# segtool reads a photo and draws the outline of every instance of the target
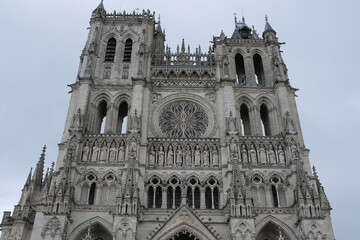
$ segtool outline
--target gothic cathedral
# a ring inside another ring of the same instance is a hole
[[[45,146],[33,173],[29,174],[23,189],[21,199],[12,212],[4,212],[1,224],[1,240],[334,240],[330,214],[331,208],[315,169],[310,169],[309,150],[305,148],[295,101],[295,89],[290,84],[285,63],[282,58],[276,32],[266,19],[264,32],[260,36],[242,20],[235,19],[235,29],[230,38],[222,32],[212,40],[212,46],[204,51],[200,46],[194,52],[183,42],[174,51],[165,45],[165,33],[151,11],[107,13],[102,2],[92,13],[88,40],[82,53],[76,82],[71,85],[71,98],[64,132],[61,140],[57,162],[44,174]]]

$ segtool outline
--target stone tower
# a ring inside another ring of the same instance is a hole
[[[230,38],[223,33],[213,39],[211,47],[204,52],[199,46],[193,53],[183,41],[174,51],[165,45],[165,33],[151,11],[139,13],[107,13],[102,3],[92,13],[88,39],[82,53],[76,82],[71,85],[71,99],[64,131],[56,164],[44,176],[45,146],[33,173],[29,173],[19,202],[12,213],[5,211],[1,224],[1,240],[221,240],[335,240],[330,215],[331,208],[315,170],[311,168],[308,157],[309,150],[305,148],[295,101],[296,88],[291,87],[275,31],[266,19],[264,32],[260,36],[242,20],[235,19],[235,30]]]

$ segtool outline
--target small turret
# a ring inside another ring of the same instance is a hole
[[[94,16],[102,16],[106,14],[106,11],[103,4],[103,0],[101,0],[101,1],[97,8],[95,10],[94,8],[93,15]]]
[[[242,17],[242,21],[237,21],[237,19],[235,16],[235,26],[236,28],[232,36],[232,38],[237,38],[248,39],[252,38],[252,29],[246,25],[248,24],[245,23],[245,19],[246,18]]]
[[[273,29],[268,21],[268,18],[266,14],[265,19],[265,26],[264,31],[262,35],[264,39],[271,41],[277,40],[276,35],[276,31]]]

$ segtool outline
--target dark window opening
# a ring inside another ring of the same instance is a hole
[[[116,48],[116,39],[114,38],[110,38],[108,41],[106,50],[105,61],[108,62],[113,62],[114,60]]]
[[[121,103],[118,110],[118,120],[117,122],[116,133],[126,134],[126,127],[128,119],[128,105],[125,101]]]
[[[272,192],[274,207],[279,207],[279,204],[277,191],[275,186],[273,184],[272,186]]]
[[[217,187],[215,187],[213,191],[214,204],[214,208],[217,209],[219,209],[219,191]]]
[[[95,198],[96,184],[97,183],[92,183],[90,188],[88,200],[88,204],[90,205],[94,205]]]
[[[236,80],[237,84],[245,85],[246,83],[245,67],[244,60],[242,55],[238,53],[235,57],[236,73]]]
[[[208,187],[207,186],[205,193],[205,204],[207,209],[212,209],[212,193],[210,188]]]
[[[173,191],[172,187],[168,187],[167,194],[167,208],[171,209],[172,207],[173,209]]]
[[[148,190],[148,208],[153,208],[154,191],[152,186],[150,186]]]
[[[175,194],[175,208],[178,208],[180,206],[181,202],[181,189],[178,185],[178,187],[176,187]]]
[[[263,136],[271,136],[271,130],[270,125],[269,112],[267,107],[264,104],[260,106],[260,114],[261,120],[263,131]]]
[[[155,203],[155,207],[157,208],[161,208],[162,204],[162,190],[160,186],[159,185],[156,189]]]
[[[253,57],[253,61],[255,73],[255,76],[257,85],[265,85],[265,81],[264,70],[261,56],[259,54],[255,54]]]
[[[106,118],[107,114],[107,105],[106,101],[101,101],[98,107],[98,122],[97,133],[105,133]]]
[[[133,42],[130,38],[128,39],[127,39],[125,43],[124,56],[123,61],[125,62],[129,62],[131,61],[132,47]]]
[[[248,107],[244,104],[242,104],[240,108],[240,112],[241,124],[242,132],[243,136],[250,135],[251,135],[250,123],[249,112]]]
[[[196,187],[194,193],[194,204],[196,209],[200,209],[200,191],[199,187]]]

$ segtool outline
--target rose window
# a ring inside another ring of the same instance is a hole
[[[163,133],[169,137],[178,138],[197,138],[202,136],[205,132],[208,127],[209,121],[208,117],[204,109],[199,105],[193,102],[187,101],[177,101],[169,104],[163,108],[160,114],[159,123],[160,128]]]

